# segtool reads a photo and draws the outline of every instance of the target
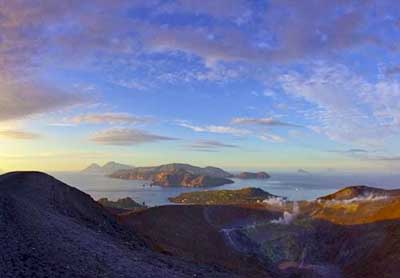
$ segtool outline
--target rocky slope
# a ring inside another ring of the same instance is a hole
[[[27,277],[159,277],[230,277],[234,274],[210,266],[187,263],[172,257],[162,255],[150,250],[138,236],[135,231],[129,231],[123,226],[117,223],[111,215],[88,195],[57,180],[45,174],[36,172],[17,172],[0,175],[0,278]]]
[[[266,179],[270,178],[270,175],[265,172],[259,172],[255,173],[249,172],[243,172],[234,177],[241,179]]]
[[[90,174],[96,174],[109,175],[117,171],[122,170],[128,170],[134,168],[133,166],[118,163],[111,161],[101,166],[96,163],[94,163],[88,166],[88,167],[81,171],[81,173]]]
[[[400,190],[386,190],[384,189],[371,187],[363,185],[352,186],[346,187],[332,194],[318,198],[318,200],[322,201],[335,200],[349,200],[357,198],[365,199],[381,197],[400,196]]]
[[[197,204],[250,204],[259,203],[265,200],[271,198],[277,198],[279,197],[274,195],[257,188],[252,188],[250,187],[237,190],[223,190],[201,191],[194,192],[182,193],[178,196],[169,198],[170,201],[174,203]]]
[[[139,213],[121,216],[120,220],[138,232],[146,241],[171,254],[189,258],[197,262],[207,262],[211,260],[218,264],[249,277],[319,277],[397,277],[400,272],[400,197],[397,191],[389,191],[365,187],[350,187],[314,201],[302,202],[279,201],[230,205],[200,205],[168,206],[150,209]],[[211,202],[215,196],[205,194],[199,203]]]

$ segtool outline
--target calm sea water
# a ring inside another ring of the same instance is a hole
[[[286,173],[272,174],[271,178],[267,180],[242,180],[234,179],[235,183],[211,188],[192,188],[176,187],[142,186],[147,181],[131,180],[122,180],[109,178],[101,175],[92,175],[77,173],[58,172],[51,174],[69,185],[76,187],[92,196],[96,200],[102,197],[106,197],[111,199],[115,199],[128,196],[137,201],[151,206],[169,204],[168,197],[176,196],[183,192],[187,192],[203,190],[238,189],[245,187],[258,187],[273,194],[286,197],[292,200],[311,200],[316,198],[333,192],[348,185],[362,184],[389,189],[394,188],[400,188],[400,174],[380,175],[340,174],[324,174],[303,175]]]

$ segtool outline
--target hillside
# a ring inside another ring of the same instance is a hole
[[[197,204],[238,204],[255,203],[259,203],[266,199],[273,198],[277,198],[278,196],[273,195],[258,188],[244,188],[237,190],[223,190],[201,191],[194,192],[182,193],[178,196],[169,198],[170,201],[174,203]]]
[[[222,191],[179,195],[178,201],[198,203],[203,205],[166,206],[120,216],[120,220],[142,235],[146,242],[174,255],[190,258],[197,262],[205,262],[214,261],[234,271],[239,271],[249,277],[265,276],[284,277],[397,277],[400,272],[400,197],[397,192],[365,187],[350,187],[332,194],[327,198],[322,197],[315,201],[294,202],[282,200],[278,201],[273,198],[269,202],[225,205],[226,198],[216,198]]]
[[[0,176],[0,278],[28,277],[149,277],[207,277],[211,275],[217,277],[230,277],[234,274],[203,265],[196,265],[184,262],[174,258],[165,256],[152,251],[137,237],[136,232],[128,232],[125,227],[119,225],[105,209],[88,195],[45,174],[36,172],[14,172]]]
[[[208,186],[217,186],[234,182],[226,178],[232,176],[231,174],[219,168],[213,167],[205,167],[203,168],[186,164],[173,163],[175,164],[169,164],[152,167],[139,167],[128,170],[120,170],[110,175],[113,178],[139,180],[151,180],[155,185],[166,186],[185,186],[189,187]]]

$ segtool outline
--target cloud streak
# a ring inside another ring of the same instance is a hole
[[[153,121],[153,119],[149,117],[143,117],[134,115],[127,113],[104,113],[102,114],[98,113],[96,114],[90,114],[80,115],[73,118],[69,121],[75,124],[136,124],[144,124],[149,123]]]
[[[235,118],[232,120],[232,124],[243,125],[255,125],[271,127],[302,127],[299,125],[297,125],[281,121],[276,119],[270,118]]]
[[[101,131],[91,136],[90,139],[93,142],[100,144],[106,145],[127,146],[143,144],[148,143],[152,143],[161,141],[165,141],[178,140],[175,138],[154,134],[144,131],[136,129],[118,129],[114,128],[109,130]]]
[[[179,121],[178,124],[179,126],[187,128],[192,130],[196,132],[203,132],[221,134],[228,134],[236,136],[241,136],[245,135],[250,134],[250,131],[244,129],[240,129],[229,126],[213,125],[207,125],[203,126],[193,125],[188,122],[184,121]]]
[[[231,148],[229,149],[235,148],[239,148],[239,146],[233,144],[229,144],[223,143],[219,141],[213,140],[199,140],[194,143],[189,145],[187,145],[187,148],[194,151],[214,152],[220,151],[218,150],[225,148]]]
[[[0,138],[10,139],[15,140],[33,140],[41,138],[42,136],[39,134],[26,131],[18,130],[0,130]]]

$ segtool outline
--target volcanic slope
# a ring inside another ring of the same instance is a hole
[[[224,270],[213,267],[188,263],[169,256],[162,255],[149,249],[132,231],[128,232],[99,204],[94,201],[90,196],[43,173],[35,172],[14,172],[0,176],[0,277],[4,278],[25,277],[235,277],[232,273],[228,273]]]

